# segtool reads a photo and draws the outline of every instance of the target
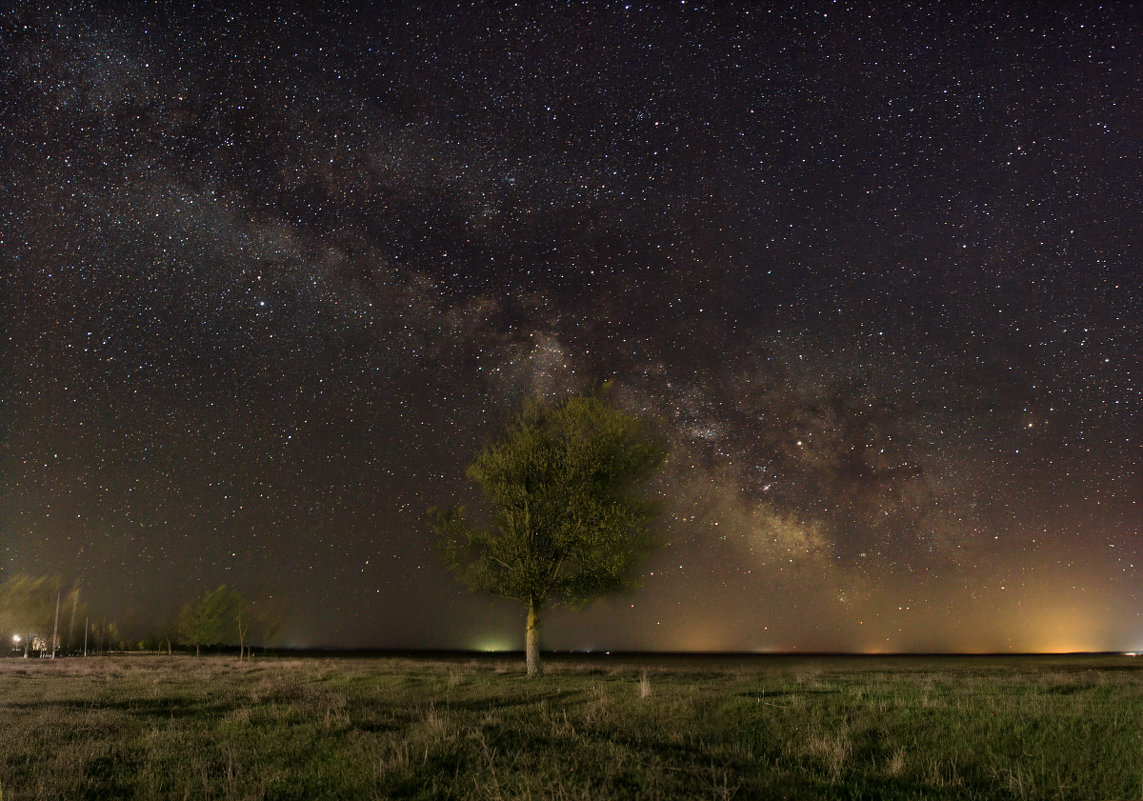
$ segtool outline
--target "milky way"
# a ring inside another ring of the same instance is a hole
[[[647,564],[641,591],[550,619],[546,643],[553,648],[923,650],[1125,649],[1143,647],[1141,422],[1143,399],[1143,14],[1127,2],[1025,11],[968,4],[791,3],[789,9],[684,2],[666,9],[591,4],[353,9],[307,14],[140,11],[81,5],[50,14],[23,6],[0,15],[3,344],[0,571],[59,575],[105,615],[138,632],[218,582],[286,600],[285,644],[402,647],[520,647],[524,628],[516,607],[465,593],[435,560],[423,516],[431,504],[476,500],[463,476],[465,461],[525,394],[557,397],[611,379],[616,403],[666,422],[673,456],[655,490],[668,501],[660,526],[668,545]]]

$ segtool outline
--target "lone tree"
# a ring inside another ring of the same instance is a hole
[[[657,513],[657,505],[640,492],[668,455],[663,438],[643,420],[619,410],[600,395],[570,397],[552,406],[535,399],[524,403],[498,437],[480,450],[466,474],[479,485],[493,513],[487,529],[468,524],[463,507],[429,510],[430,522],[446,565],[471,588],[520,601],[527,606],[526,661],[528,676],[540,675],[540,613],[546,603],[561,603],[572,608],[603,594],[636,586],[635,569],[659,541],[648,525]]]

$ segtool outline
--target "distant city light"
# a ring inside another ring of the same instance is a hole
[[[491,639],[478,642],[473,650],[488,653],[512,651],[513,649],[510,644],[502,640]]]

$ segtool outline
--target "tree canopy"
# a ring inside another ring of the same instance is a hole
[[[238,632],[238,615],[245,602],[241,594],[225,585],[220,585],[194,601],[186,604],[180,612],[177,623],[178,636],[186,645],[194,647],[197,657],[202,646],[227,644],[234,641]]]
[[[430,524],[445,562],[470,588],[521,601],[529,607],[526,636],[528,675],[539,674],[539,613],[544,604],[559,603],[576,606],[599,595],[636,586],[636,568],[659,542],[650,526],[659,505],[645,495],[644,486],[663,463],[667,454],[664,438],[647,421],[618,409],[600,395],[572,396],[552,406],[535,399],[524,402],[501,433],[478,452],[466,475],[480,486],[491,513],[488,527],[471,526],[463,506],[430,510]]]

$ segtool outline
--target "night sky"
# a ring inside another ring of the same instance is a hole
[[[545,646],[559,649],[784,650],[1143,650],[1143,10],[1130,3],[790,3],[788,7],[681,2],[667,8],[563,2],[416,6],[289,13],[72,4],[51,13],[24,3],[0,14],[0,404],[0,574],[58,574],[109,617],[140,629],[219,582],[287,602],[283,645],[479,648],[523,647],[523,607],[466,592],[438,564],[424,520],[430,505],[477,501],[463,467],[525,394],[556,398],[610,379],[619,406],[666,421],[673,455],[653,489],[667,504],[659,525],[669,545],[648,561],[640,591],[546,618]]]

